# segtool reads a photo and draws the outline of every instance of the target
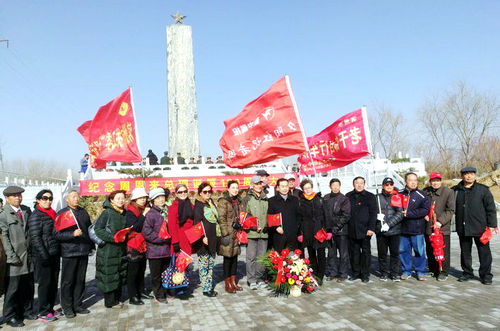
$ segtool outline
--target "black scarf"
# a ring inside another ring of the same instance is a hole
[[[178,210],[179,226],[183,226],[188,219],[193,219],[193,210],[189,198],[184,199],[186,200],[182,200],[178,199]]]

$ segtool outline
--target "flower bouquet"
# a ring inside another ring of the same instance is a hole
[[[259,258],[259,262],[265,266],[272,278],[270,285],[273,289],[273,291],[276,296],[283,295],[297,297],[301,295],[304,292],[310,293],[314,291],[318,285],[312,274],[312,270],[309,266],[309,260],[300,258],[302,251],[297,249],[291,253],[288,249],[284,249],[279,253],[273,250],[264,255]]]

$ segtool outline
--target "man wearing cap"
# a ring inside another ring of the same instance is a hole
[[[284,178],[288,181],[289,191],[288,195],[291,195],[296,197],[299,198],[302,193],[302,190],[301,190],[295,186],[296,177],[292,174],[286,174]]]
[[[473,240],[478,251],[480,265],[479,270],[479,274],[481,281],[484,285],[491,285],[493,276],[491,270],[492,258],[489,243],[483,244],[479,239],[488,226],[493,232],[498,233],[497,226],[497,220],[495,204],[492,194],[486,186],[476,182],[476,168],[472,167],[466,167],[461,170],[462,181],[451,189],[455,190],[456,201],[455,219],[456,225],[456,230],[459,237],[461,252],[461,266],[464,274],[458,280],[463,282],[473,278],[472,258],[471,254],[472,244]]]
[[[168,155],[168,151],[166,151],[165,150],[164,155],[160,160],[160,164],[162,165],[166,165],[171,164],[171,160],[169,156]]]
[[[268,180],[269,174],[266,170],[262,169],[260,169],[256,171],[256,175],[260,177],[262,182],[263,182],[263,191],[266,195],[269,199],[270,198],[275,195],[270,191],[269,186]]]
[[[438,281],[444,281],[447,279],[450,267],[450,236],[451,220],[455,210],[455,199],[454,192],[449,188],[442,185],[442,175],[438,172],[432,172],[429,177],[430,186],[426,187],[424,190],[428,195],[432,203],[435,203],[433,215],[428,215],[426,218],[427,222],[425,238],[426,242],[426,250],[428,262],[428,269]],[[442,270],[440,270],[438,262],[435,260],[432,246],[429,238],[435,228],[439,228],[443,235],[444,243],[444,260],[442,264]]]
[[[0,228],[2,232],[2,239],[7,259],[7,268],[6,279],[8,286],[5,293],[3,309],[3,317],[9,326],[14,327],[20,327],[24,326],[23,319],[36,319],[32,312],[33,299],[34,293],[33,262],[30,253],[28,234],[28,219],[32,212],[27,206],[21,205],[22,199],[23,188],[16,186],[9,186],[2,192],[6,198],[6,203],[3,210],[0,214]]]
[[[265,268],[257,262],[257,258],[266,252],[268,244],[267,222],[268,200],[266,195],[263,191],[263,183],[260,176],[255,175],[251,179],[250,189],[242,202],[242,209],[250,215],[258,218],[258,228],[255,230],[250,230],[248,233],[248,243],[246,251],[246,262],[247,282],[252,290],[256,290],[259,286],[263,287],[265,284],[263,280]]]

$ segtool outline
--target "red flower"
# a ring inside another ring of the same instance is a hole
[[[278,264],[280,261],[280,259],[276,257],[273,257],[272,260],[273,265],[274,264]]]
[[[310,260],[306,258],[303,259],[303,260],[305,264],[309,264],[310,262]]]
[[[290,267],[286,267],[285,266],[284,271],[288,273],[290,271]]]
[[[292,275],[292,279],[297,280],[298,280],[298,276],[296,275]]]
[[[291,265],[292,263],[293,265],[293,261],[291,260],[287,260],[287,263]]]
[[[290,251],[287,249],[283,249],[281,252],[281,256],[283,257],[287,257],[289,255]]]
[[[283,275],[281,278],[281,283],[283,283],[287,280],[286,279]]]
[[[273,268],[277,270],[278,268],[278,266],[277,265],[273,265]]]
[[[272,258],[279,257],[276,251],[274,251],[274,250],[270,252],[268,256],[268,257],[272,259]]]
[[[303,252],[299,249],[297,249],[293,252],[297,255],[301,255],[302,253]]]
[[[314,289],[309,286],[306,287],[306,288],[308,292],[312,292],[313,290]]]

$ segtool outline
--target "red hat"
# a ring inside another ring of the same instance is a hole
[[[442,177],[441,173],[437,172],[432,172],[429,176],[429,180],[431,180],[437,178],[442,179]]]

